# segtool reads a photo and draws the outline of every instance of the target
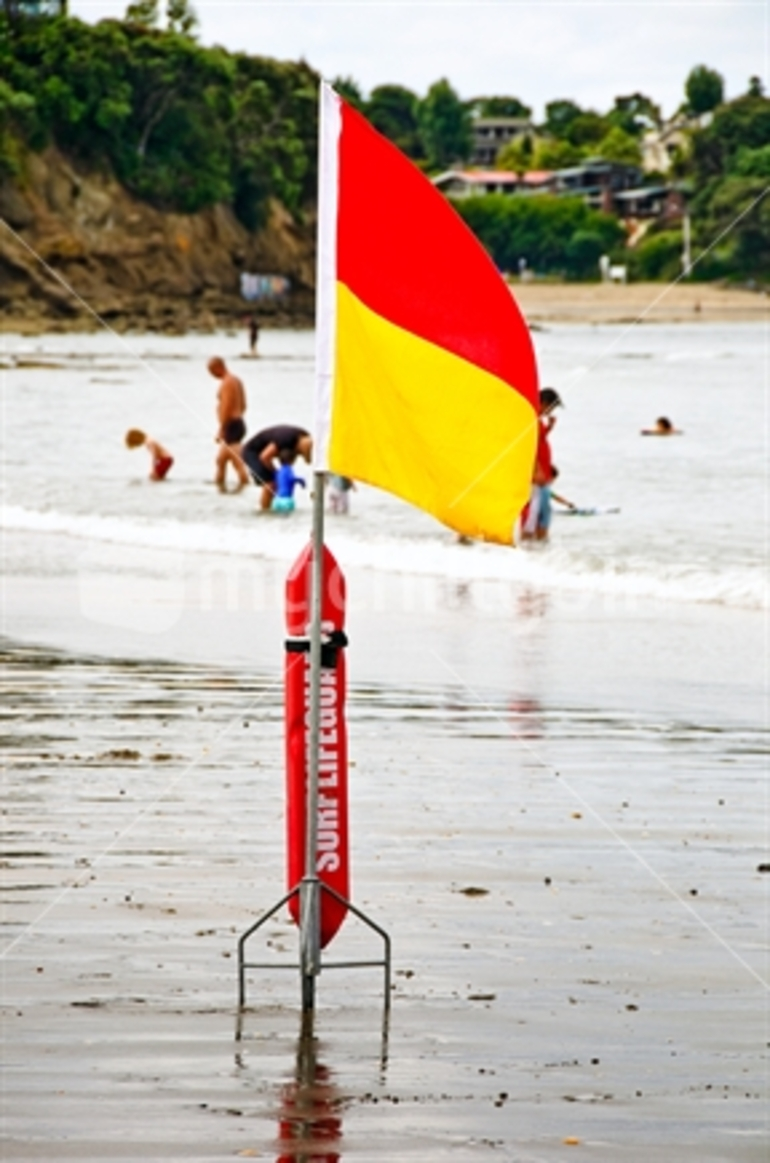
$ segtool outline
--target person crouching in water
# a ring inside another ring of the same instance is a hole
[[[257,484],[261,486],[260,507],[263,511],[270,510],[276,491],[275,487],[277,471],[281,464],[292,465],[299,455],[310,465],[312,456],[312,438],[306,430],[290,425],[276,425],[260,431],[250,438],[243,446],[241,451],[242,459]]]
[[[552,414],[556,407],[563,406],[559,395],[553,388],[543,388],[539,395],[538,437],[530,500],[522,515],[521,540],[544,540],[548,538],[551,519],[551,485],[554,479],[553,463],[549,437],[557,419]]]
[[[126,448],[133,449],[144,446],[150,455],[151,459],[150,479],[154,481],[163,481],[173,465],[174,461],[167,449],[138,429],[130,429],[125,436]]]
[[[285,451],[279,454],[280,464],[275,473],[274,494],[271,505],[271,511],[284,514],[290,513],[295,509],[294,490],[297,485],[306,488],[306,483],[304,479],[296,475],[288,458],[290,454]]]

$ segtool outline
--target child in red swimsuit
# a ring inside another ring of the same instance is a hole
[[[130,429],[126,434],[125,441],[127,448],[132,449],[143,446],[147,449],[151,457],[150,479],[156,481],[164,480],[174,462],[173,458],[165,448],[138,429]]]

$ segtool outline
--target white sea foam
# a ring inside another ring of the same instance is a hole
[[[645,561],[642,557],[611,559],[556,544],[509,550],[502,546],[479,544],[468,546],[456,544],[449,533],[443,538],[367,534],[366,539],[349,532],[337,521],[327,539],[344,568],[359,568],[472,583],[502,581],[547,589],[680,602],[714,603],[749,609],[770,609],[770,588],[763,569],[752,565],[714,569],[693,565]],[[194,555],[201,554],[289,562],[295,557],[309,536],[309,525],[299,513],[291,520],[270,517],[253,517],[251,525],[168,520],[142,521],[114,516],[82,515],[8,505],[2,508],[2,528],[12,531],[63,535],[93,542]]]

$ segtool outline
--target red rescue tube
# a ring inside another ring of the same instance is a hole
[[[288,637],[285,664],[285,699],[287,830],[287,889],[295,888],[305,874],[306,823],[310,701],[310,656],[308,646],[310,628],[312,545],[307,545],[294,564],[286,581],[286,622]],[[347,736],[344,708],[346,689],[345,651],[342,646],[324,646],[322,657],[320,699],[320,732],[316,872],[320,880],[348,900],[349,896],[348,817],[347,794]],[[333,554],[323,546],[322,627],[324,638],[344,630],[345,610],[345,581]],[[328,893],[320,892],[320,944],[324,948],[340,928],[348,909]],[[295,893],[288,904],[294,922],[299,924],[299,900]]]

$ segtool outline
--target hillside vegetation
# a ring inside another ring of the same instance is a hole
[[[0,215],[13,230],[0,240],[0,303],[19,311],[25,297],[44,295],[47,311],[66,310],[30,255],[35,250],[84,293],[107,288],[115,320],[142,315],[142,296],[152,298],[156,312],[178,296],[191,300],[177,323],[205,308],[217,318],[243,309],[238,296],[238,272],[248,268],[290,275],[294,292],[288,312],[308,319],[312,301],[317,145],[317,74],[306,62],[284,62],[197,44],[194,12],[184,0],[168,4],[168,27],[160,29],[155,0],[142,0],[129,6],[125,18],[90,25],[69,17],[23,18],[23,4],[5,4],[0,16]],[[725,103],[720,75],[699,65],[685,81],[683,109],[692,117],[674,161],[673,176],[688,194],[693,230],[695,277],[764,280],[770,255],[770,103],[756,77],[738,99]],[[587,209],[577,198],[497,196],[471,199],[459,208],[502,269],[513,269],[522,252],[539,273],[595,279],[597,253],[629,264],[632,278],[672,278],[681,272],[682,230],[653,226],[632,251],[619,219]],[[517,97],[498,95],[462,102],[446,79],[438,80],[422,97],[399,85],[381,84],[366,97],[351,78],[337,78],[337,89],[422,168],[431,174],[469,158],[473,116],[532,117],[529,108]],[[522,171],[529,166],[557,167],[596,155],[633,164],[639,160],[642,133],[663,123],[655,101],[638,93],[616,99],[612,109],[602,114],[562,99],[547,105],[545,122],[501,153],[497,165]]]

